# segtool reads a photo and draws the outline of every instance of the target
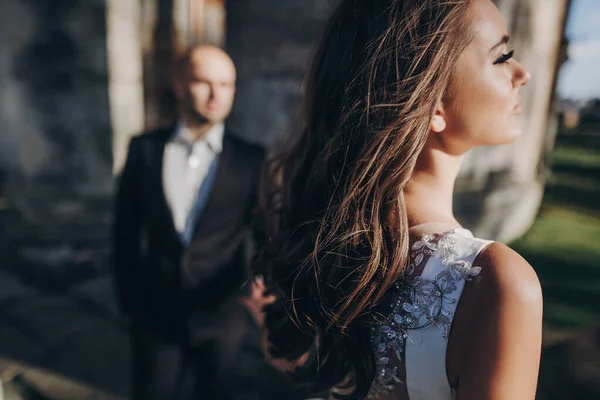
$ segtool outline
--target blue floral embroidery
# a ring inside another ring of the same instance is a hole
[[[451,295],[458,289],[457,283],[464,280],[468,281],[480,273],[481,268],[472,266],[469,262],[458,260],[455,248],[457,241],[455,230],[441,235],[425,235],[418,241],[413,244],[409,264],[402,279],[390,290],[388,300],[383,303],[391,304],[391,310],[384,315],[375,314],[371,339],[376,358],[377,375],[367,399],[373,399],[394,389],[397,384],[403,383],[398,376],[398,368],[390,363],[390,356],[394,356],[401,360],[409,330],[419,329],[434,324],[439,327],[444,338],[448,336],[454,314],[444,306],[458,301]],[[415,268],[422,264],[426,256],[438,258],[445,267],[432,281],[413,275]]]

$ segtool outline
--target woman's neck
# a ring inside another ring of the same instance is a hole
[[[437,138],[431,136],[418,159],[412,176],[404,190],[409,226],[414,226],[426,223],[437,222],[460,227],[460,223],[455,219],[453,211],[453,204],[454,184],[460,169],[462,160],[462,155],[457,156],[449,154],[443,150],[443,146]]]

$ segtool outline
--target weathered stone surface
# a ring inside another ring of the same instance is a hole
[[[91,387],[67,379],[63,376],[51,373],[47,370],[38,369],[14,360],[4,358],[0,358],[0,367],[2,383],[0,390],[0,399],[2,399],[1,393],[3,388],[4,400],[93,400],[120,400],[125,398],[103,393]]]
[[[15,365],[26,381],[51,398],[69,399],[102,398],[106,395],[124,396],[128,393],[129,375],[129,343],[127,327],[118,315],[108,267],[109,252],[106,228],[94,214],[87,214],[87,220],[71,226],[48,219],[48,229],[41,229],[23,221],[17,212],[0,212],[0,301],[0,356],[17,361],[8,364],[11,368]],[[0,364],[0,373],[7,372]]]
[[[54,201],[65,199],[84,204],[84,197],[104,197],[110,194],[112,182],[112,164],[111,133],[108,96],[105,30],[105,5],[103,0],[60,0],[49,2],[42,0],[7,0],[0,3],[0,46],[2,55],[0,59],[0,84],[3,89],[0,96],[0,120],[3,129],[0,149],[1,193],[23,209],[26,216],[30,210],[35,210],[40,224],[44,218],[36,209],[38,202],[47,204],[50,210]]]
[[[110,106],[112,134],[113,168],[115,172],[119,172],[124,164],[126,158],[129,141],[131,136],[140,133],[144,127],[144,100],[141,27],[141,3],[136,0],[107,0],[106,10],[107,20],[107,31],[106,36],[108,61]]]
[[[112,184],[112,155],[106,48],[106,12],[104,0],[5,0],[0,3],[0,122],[3,131],[0,137],[0,195],[13,211],[2,211],[0,219],[0,354],[29,366],[36,366],[114,393],[126,393],[128,374],[126,366],[128,341],[125,327],[115,314],[112,291],[100,280],[101,290],[95,290],[96,277],[108,275],[108,230]],[[82,289],[99,297],[94,302],[77,292]]]
[[[316,42],[330,14],[339,0],[317,1],[294,1],[258,0],[250,2],[242,0],[233,0],[226,3],[227,21],[226,50],[231,54],[238,69],[238,87],[233,113],[229,120],[231,127],[242,136],[265,145],[271,145],[278,139],[283,137],[289,133],[298,111],[300,98],[300,84]]]

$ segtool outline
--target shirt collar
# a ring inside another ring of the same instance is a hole
[[[180,121],[176,128],[174,139],[184,140],[187,144],[193,145],[199,142],[205,141],[213,152],[217,154],[222,151],[225,127],[223,122],[217,123],[205,134],[205,136],[197,140],[192,137],[184,123]]]

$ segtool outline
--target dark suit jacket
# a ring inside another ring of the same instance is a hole
[[[188,247],[184,247],[175,228],[162,185],[162,170],[164,147],[174,133],[173,127],[135,137],[131,140],[128,157],[120,181],[116,198],[113,236],[114,274],[119,304],[123,313],[133,316],[149,329],[166,336],[188,334],[207,329],[221,318],[221,314],[230,313],[225,305],[230,303],[245,278],[246,246],[252,214],[255,207],[261,170],[266,152],[261,147],[247,143],[226,131],[215,184],[203,212],[199,218],[192,241]],[[242,312],[239,307],[234,307],[237,313]]]

